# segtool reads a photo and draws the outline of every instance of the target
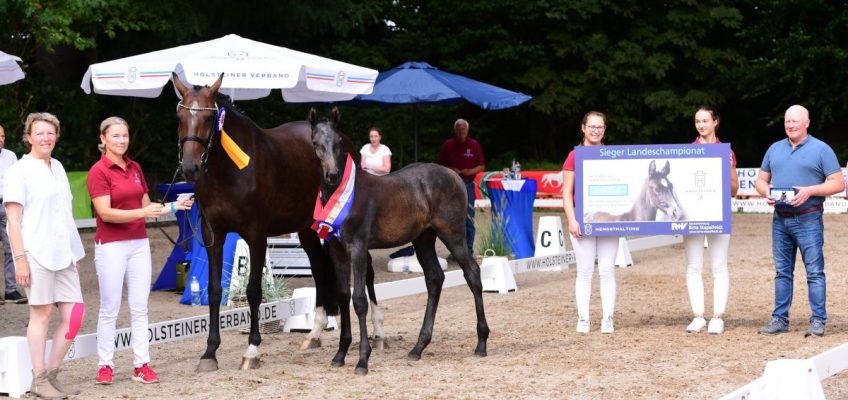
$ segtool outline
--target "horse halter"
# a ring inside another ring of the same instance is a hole
[[[204,151],[201,155],[201,165],[205,167],[206,161],[208,157],[208,152],[211,147],[214,134],[217,130],[217,117],[216,120],[216,124],[210,132],[208,139],[203,139],[195,135],[191,135],[181,138],[179,142],[179,159],[182,163],[182,148],[185,142],[192,141],[199,143],[204,149]],[[220,109],[216,102],[214,107],[192,107],[184,105],[181,100],[176,107],[176,112],[179,112],[180,107],[192,112],[203,111],[214,111],[218,115]]]

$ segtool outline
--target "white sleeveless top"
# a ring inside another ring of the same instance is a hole
[[[366,144],[361,148],[360,153],[364,158],[365,163],[362,167],[367,167],[371,168],[383,166],[383,157],[387,155],[391,157],[392,153],[388,147],[381,144],[376,153],[371,153],[371,144]],[[385,175],[385,173],[378,173],[370,169],[366,170],[366,171],[375,175]]]

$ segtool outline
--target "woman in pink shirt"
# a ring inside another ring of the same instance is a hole
[[[616,285],[614,264],[618,249],[619,236],[583,236],[575,215],[575,207],[576,199],[574,199],[575,171],[574,151],[572,150],[568,155],[563,166],[563,203],[572,245],[575,253],[577,274],[575,282],[576,305],[578,313],[577,332],[587,334],[590,330],[589,304],[596,256],[600,281],[600,294],[602,306],[601,333],[614,333],[614,317],[616,293]],[[606,116],[599,112],[591,111],[585,115],[581,127],[582,137],[581,146],[602,146],[606,127]]]
[[[193,203],[193,199],[185,199],[165,204],[152,203],[148,195],[148,188],[141,167],[126,155],[130,140],[126,121],[118,117],[109,117],[100,124],[101,159],[91,167],[87,180],[87,186],[96,212],[95,263],[100,290],[100,305],[97,330],[98,354],[99,358],[96,384],[111,385],[114,365],[113,360],[115,345],[115,326],[121,303],[123,283],[127,284],[127,296],[131,319],[131,331],[134,366],[132,380],[144,383],[154,383],[159,381],[158,376],[149,365],[150,359],[148,348],[148,302],[152,273],[150,247],[146,229],[145,218],[154,218],[167,213],[189,209]]]

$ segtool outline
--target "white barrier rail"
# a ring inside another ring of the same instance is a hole
[[[0,337],[0,392],[16,398],[22,397],[30,387],[32,378],[31,371],[32,367],[25,336]],[[155,345],[198,336],[207,336],[209,331],[208,314],[151,324],[148,328],[148,340],[151,345]],[[285,299],[275,302],[262,304],[259,309],[260,322],[265,322],[279,320],[313,312],[314,300],[307,297]],[[73,342],[64,360],[78,359],[97,355],[97,343],[96,332],[78,336]],[[248,307],[224,311],[220,313],[219,324],[221,331],[237,329],[250,324],[250,313]],[[116,330],[115,342],[117,351],[131,349],[131,338],[130,327]],[[49,353],[53,340],[47,342],[46,353]]]
[[[762,399],[777,400],[799,400],[819,398],[823,398],[823,393],[821,387],[821,381],[843,371],[848,370],[848,342],[805,360],[792,360],[784,359],[771,361],[767,364],[764,375],[722,397],[721,400],[758,400]],[[788,388],[780,387],[785,385],[792,385]],[[813,377],[807,375],[812,373],[816,373]]]

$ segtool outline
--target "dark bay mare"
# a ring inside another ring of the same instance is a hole
[[[229,98],[218,93],[223,75],[210,87],[185,87],[175,75],[172,82],[183,97],[177,107],[182,175],[194,184],[202,219],[202,236],[208,247],[210,328],[206,349],[198,365],[198,372],[218,369],[216,353],[221,341],[219,327],[223,243],[226,232],[236,232],[249,244],[251,268],[246,292],[251,313],[249,345],[240,368],[258,368],[260,337],[257,312],[262,299],[261,278],[266,253],[267,237],[296,232],[309,259],[316,286],[316,308],[314,325],[302,348],[320,347],[320,334],[327,324],[327,315],[337,315],[339,308],[336,295],[336,279],[327,248],[323,246],[311,227],[316,194],[320,183],[320,166],[311,142],[311,125],[305,121],[290,122],[272,129],[261,129],[233,105]],[[377,307],[373,291],[373,270],[369,268],[367,279],[373,307]],[[378,307],[374,314],[377,319],[381,314]],[[220,120],[224,129],[217,129]]]
[[[384,176],[375,176],[361,170],[357,164],[351,164],[355,174],[353,202],[346,219],[341,225],[338,238],[330,237],[330,254],[336,269],[340,304],[347,304],[352,296],[348,277],[352,270],[354,279],[353,306],[359,320],[360,336],[360,353],[355,372],[360,375],[367,374],[371,347],[368,341],[366,318],[368,308],[365,290],[368,249],[389,248],[412,242],[424,273],[428,296],[424,319],[417,342],[407,356],[413,360],[419,360],[423,350],[430,342],[441,290],[445,278],[436,254],[435,243],[437,236],[458,260],[474,298],[477,321],[477,343],[475,351],[476,356],[486,356],[489,331],[484,311],[480,268],[469,253],[465,239],[465,226],[467,199],[465,186],[458,175],[445,167],[434,164],[414,164]],[[343,185],[347,157],[358,158],[358,153],[342,145],[345,141],[335,128],[339,118],[338,110],[334,109],[329,120],[318,121],[315,110],[311,109],[308,118],[312,131],[312,141],[321,166],[317,171],[324,173],[321,182],[321,200],[325,205],[338,186]],[[352,340],[350,310],[343,306],[340,311],[341,325],[339,349],[333,359],[333,366],[342,366]]]
[[[686,214],[676,195],[673,184],[668,178],[670,171],[670,164],[668,160],[662,170],[656,170],[656,160],[652,160],[649,165],[647,177],[640,191],[639,196],[629,211],[622,214],[615,215],[604,212],[597,212],[586,215],[585,222],[644,221],[656,221],[658,211],[664,213],[671,221],[686,220]]]

